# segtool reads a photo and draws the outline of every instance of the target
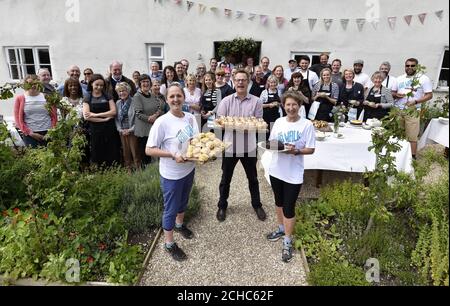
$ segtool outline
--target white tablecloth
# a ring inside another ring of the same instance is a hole
[[[341,127],[339,133],[344,134],[344,139],[339,139],[335,138],[332,133],[327,133],[328,137],[323,141],[316,141],[316,146],[315,153],[311,155],[304,155],[305,170],[309,170],[313,169],[363,173],[374,169],[376,156],[373,152],[369,152],[368,149],[371,145],[371,131],[362,129],[361,127]],[[413,173],[412,162],[412,155],[409,142],[400,140],[401,150],[395,154],[397,170],[408,173]],[[273,153],[266,150],[261,157],[261,163],[266,173],[271,161],[273,154],[284,154],[282,153]]]
[[[429,124],[421,137],[418,146],[419,150],[427,144],[432,143],[438,143],[445,146],[445,147],[449,147],[449,124],[443,124],[436,118],[431,120]]]

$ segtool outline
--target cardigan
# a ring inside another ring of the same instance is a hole
[[[15,123],[16,127],[20,129],[24,135],[29,136],[33,131],[29,129],[24,120],[25,95],[23,94],[21,95],[16,96],[14,104],[14,113]],[[52,127],[56,126],[57,120],[57,111],[56,107],[52,106],[52,111],[50,114],[51,121],[51,125]]]

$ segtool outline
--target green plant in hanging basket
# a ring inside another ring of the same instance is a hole
[[[242,61],[243,56],[253,56],[256,51],[257,47],[257,43],[253,39],[249,38],[242,38],[238,37],[230,41],[226,41],[221,44],[218,50],[219,57],[226,56],[224,57],[230,56],[234,57],[238,62]]]

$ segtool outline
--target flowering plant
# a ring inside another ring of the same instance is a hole
[[[338,131],[340,122],[345,120],[345,116],[348,112],[347,106],[346,108],[344,104],[340,104],[333,107],[332,111],[334,122],[334,132],[337,133]]]

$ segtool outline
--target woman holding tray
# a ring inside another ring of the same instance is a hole
[[[271,132],[269,139],[276,140],[285,144],[287,151],[283,153],[274,153],[269,169],[270,180],[275,199],[278,228],[266,236],[269,241],[276,241],[284,236],[284,241],[282,251],[282,261],[289,262],[292,258],[293,245],[292,242],[292,236],[295,225],[295,205],[303,183],[304,166],[303,155],[313,154],[315,150],[315,132],[313,124],[308,120],[300,117],[299,112],[302,102],[301,97],[297,92],[289,91],[282,96],[281,101],[287,115],[276,120]]]
[[[160,173],[160,178],[164,201],[164,208],[162,222],[165,238],[165,250],[177,261],[181,261],[186,259],[187,257],[183,250],[174,242],[173,231],[179,232],[185,238],[190,240],[193,236],[192,231],[187,228],[183,221],[193,183],[195,171],[195,164],[187,161],[183,155],[187,150],[190,139],[199,133],[198,127],[194,115],[181,111],[185,102],[185,95],[182,87],[177,83],[172,83],[167,90],[167,102],[170,108],[169,112],[157,119],[150,131],[145,154],[156,157],[160,157],[159,169]]]

